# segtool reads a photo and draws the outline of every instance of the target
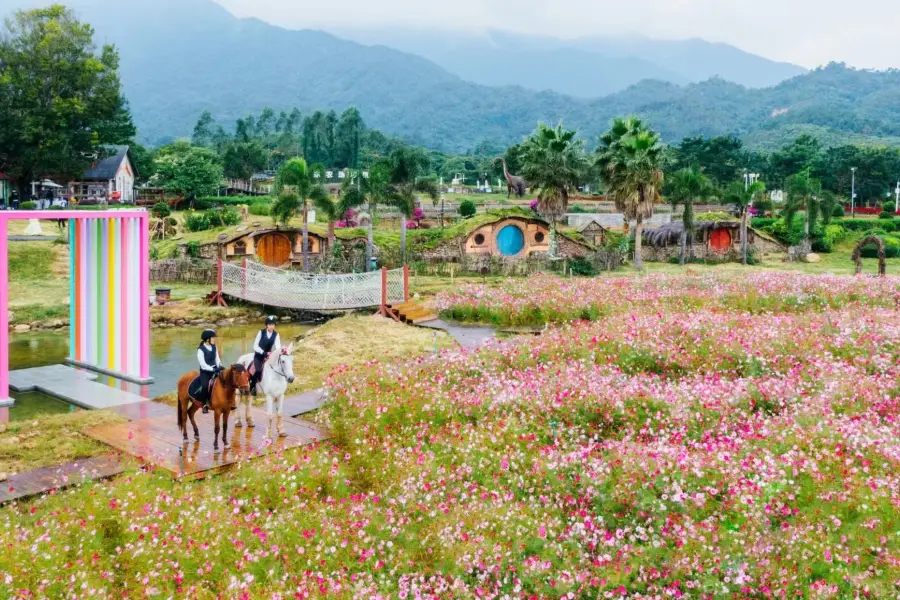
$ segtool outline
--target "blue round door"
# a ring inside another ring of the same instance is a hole
[[[497,235],[497,246],[500,253],[505,256],[513,256],[518,254],[524,247],[524,235],[521,229],[514,225],[507,225],[501,229]]]

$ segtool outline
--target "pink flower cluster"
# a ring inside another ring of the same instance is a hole
[[[329,380],[331,401],[318,417],[335,435],[328,443],[249,461],[232,473],[197,482],[173,482],[164,474],[137,472],[108,483],[94,484],[0,511],[0,597],[455,598],[892,598],[900,587],[900,323],[893,305],[895,281],[759,276],[752,292],[717,278],[609,280],[606,286],[541,277],[530,281],[535,290],[567,285],[576,301],[587,301],[590,290],[622,304],[604,309],[597,319],[551,326],[543,334],[494,343],[476,352],[448,351],[411,360],[335,369]],[[499,290],[482,290],[487,303]],[[474,287],[452,298],[471,298]]]

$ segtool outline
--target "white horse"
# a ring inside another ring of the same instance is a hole
[[[271,439],[272,421],[276,416],[276,430],[279,437],[287,437],[283,430],[283,400],[288,385],[294,381],[293,364],[293,343],[286,348],[281,349],[280,353],[272,352],[264,363],[262,380],[257,386],[257,390],[263,392],[266,397],[266,408],[268,419],[266,437]],[[249,394],[241,395],[238,391],[238,413],[235,427],[242,427],[241,412],[241,405],[246,399],[245,408],[245,414],[248,428],[255,426],[250,413],[251,401]],[[238,363],[249,368],[254,359],[254,354],[248,354],[238,358]]]

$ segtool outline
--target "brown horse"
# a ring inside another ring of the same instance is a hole
[[[231,447],[227,440],[228,418],[231,411],[237,408],[235,390],[249,391],[249,374],[243,365],[235,364],[222,371],[214,381],[211,394],[210,408],[214,411],[215,435],[214,450],[218,450],[218,440],[220,428],[220,417],[222,421],[222,439],[225,449]],[[191,371],[180,378],[178,384],[178,427],[182,430],[184,442],[188,442],[187,431],[187,421],[189,417],[194,431],[194,440],[199,441],[199,431],[194,418],[195,412],[203,406],[200,402],[190,397],[188,390],[191,383],[199,375],[199,371]]]

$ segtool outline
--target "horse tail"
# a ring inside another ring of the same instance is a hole
[[[180,390],[178,395],[177,426],[180,431],[183,427],[184,417],[184,410],[180,392]]]

